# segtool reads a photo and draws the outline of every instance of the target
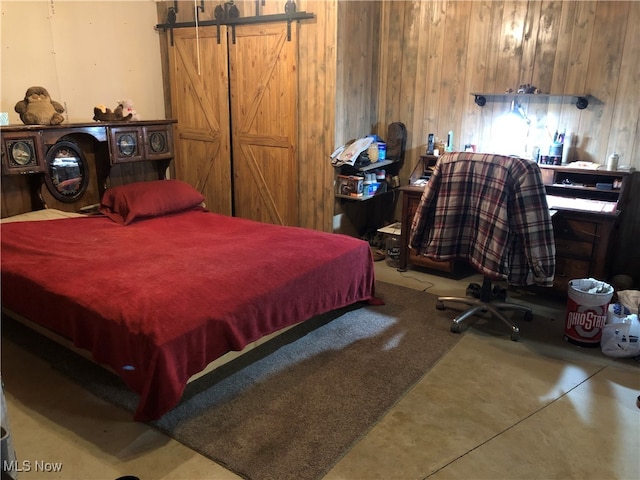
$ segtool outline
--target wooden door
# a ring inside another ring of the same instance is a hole
[[[172,109],[173,117],[178,121],[174,138],[176,154],[175,166],[177,178],[191,184],[205,196],[208,209],[215,212],[232,215],[231,176],[231,148],[229,114],[228,60],[227,40],[224,30],[218,39],[216,26],[194,28],[173,29],[173,46],[168,45]],[[172,35],[167,35],[169,42]]]
[[[297,46],[296,23],[292,23],[288,39],[287,24],[282,23],[236,26],[229,43],[233,156],[234,197],[235,215],[269,223],[288,225],[298,225],[298,169],[296,156],[297,114],[297,82],[296,63]]]

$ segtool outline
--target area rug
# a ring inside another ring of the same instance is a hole
[[[461,337],[449,332],[450,313],[435,310],[435,297],[424,292],[378,282],[376,293],[386,304],[377,306],[360,304],[310,320],[189,385],[180,404],[153,425],[168,435],[244,478],[254,480],[319,479],[399,401]],[[57,369],[100,397],[133,412],[138,398],[129,391],[116,376],[41,337],[30,346]]]

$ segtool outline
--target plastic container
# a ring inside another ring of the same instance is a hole
[[[569,342],[584,347],[599,347],[603,328],[606,323],[609,303],[613,295],[613,286],[592,278],[571,280],[568,285],[568,296],[564,339]]]
[[[386,150],[387,146],[386,143],[382,142],[378,142],[377,144],[378,150],[378,160],[383,162],[386,158]]]
[[[386,242],[386,252],[387,264],[392,267],[399,267],[400,248],[401,244],[400,237],[399,235],[387,235]]]

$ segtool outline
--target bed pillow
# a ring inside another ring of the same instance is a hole
[[[139,219],[159,216],[179,212],[199,206],[205,201],[204,196],[187,183],[176,180],[159,180],[147,182],[138,182],[111,188],[104,192],[99,211],[119,224],[127,225],[134,221]]]

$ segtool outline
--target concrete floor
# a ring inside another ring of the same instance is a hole
[[[525,324],[518,322],[522,332],[520,342],[512,342],[504,325],[482,319],[462,331],[460,342],[324,477],[329,480],[392,479],[640,479],[640,409],[635,406],[640,390],[639,364],[633,359],[618,360],[604,356],[599,349],[578,347],[563,341],[565,301],[523,291],[512,291],[510,299],[533,307],[534,320]],[[37,356],[2,339],[2,373],[12,440],[22,469],[19,479],[112,479],[131,474],[143,479],[233,479],[238,477],[190,449],[143,424],[132,422],[130,414],[98,399],[47,366]],[[411,270],[401,273],[382,261],[376,263],[377,279],[437,294],[464,295],[467,284],[478,276],[452,278]]]

